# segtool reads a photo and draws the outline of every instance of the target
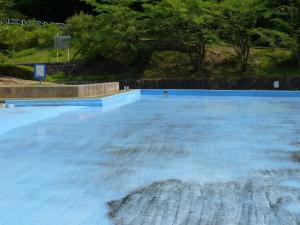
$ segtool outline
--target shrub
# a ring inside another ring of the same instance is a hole
[[[7,57],[3,54],[0,52],[0,63],[4,63],[7,59]]]
[[[9,76],[18,78],[22,79],[33,80],[34,78],[34,71],[32,67],[28,66],[22,66],[10,65],[2,64],[4,65],[0,65],[0,76]]]
[[[53,37],[58,34],[62,35],[63,33],[57,25],[38,26],[33,24],[29,24],[22,26],[14,26],[0,25],[0,49],[4,49],[8,52],[12,53],[12,55],[17,51],[19,51],[30,48],[43,47],[53,47]]]

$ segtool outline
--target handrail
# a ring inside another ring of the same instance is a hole
[[[22,19],[6,18],[0,18],[0,24],[3,25],[3,24],[8,25],[22,25],[20,26],[32,24],[40,26],[55,25],[56,25],[62,28],[66,28],[67,26],[67,24],[63,23],[47,22],[35,20],[26,20]]]

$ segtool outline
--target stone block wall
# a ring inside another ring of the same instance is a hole
[[[188,79],[148,79],[134,80],[120,81],[120,89],[124,89],[124,86],[128,86],[132,89],[205,89],[228,90],[274,90],[274,81],[280,81],[280,86],[277,90],[300,90],[300,77],[282,78],[257,78],[249,77],[247,78],[210,78]]]

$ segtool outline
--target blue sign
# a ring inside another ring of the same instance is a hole
[[[34,79],[37,80],[41,81],[46,79],[46,65],[44,64],[35,64],[34,67]]]

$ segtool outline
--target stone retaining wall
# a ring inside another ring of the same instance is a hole
[[[69,62],[47,63],[43,63],[46,64],[47,71],[47,75],[50,76],[60,73],[64,73],[66,75],[71,75],[69,76],[76,75],[91,74],[95,75],[111,73],[121,73],[123,72],[127,69],[119,63],[117,62],[94,61],[89,62],[79,61],[71,61],[73,62]],[[18,64],[20,65],[33,67],[35,65],[33,64]]]
[[[108,94],[115,93],[119,91],[119,82],[113,82],[111,83],[102,83],[87,85],[64,85],[42,86],[27,86],[5,87],[0,87],[0,98],[6,99],[9,98],[75,98],[82,97],[80,98],[89,97],[94,97]]]
[[[124,89],[124,86],[128,86],[132,89],[205,89],[238,90],[274,90],[274,81],[280,81],[280,86],[279,90],[300,90],[300,78],[295,77],[293,78],[283,78],[279,79],[275,78],[213,78],[191,79],[150,79],[136,80],[120,81],[120,89]]]
[[[67,75],[78,75],[79,72],[82,66],[83,67],[84,65],[85,64],[79,61],[74,61],[76,62],[71,62],[59,63],[61,62],[55,63],[44,63],[46,66],[47,71],[47,75],[49,76],[60,73],[63,73]],[[34,67],[34,64],[21,64],[19,65]]]

